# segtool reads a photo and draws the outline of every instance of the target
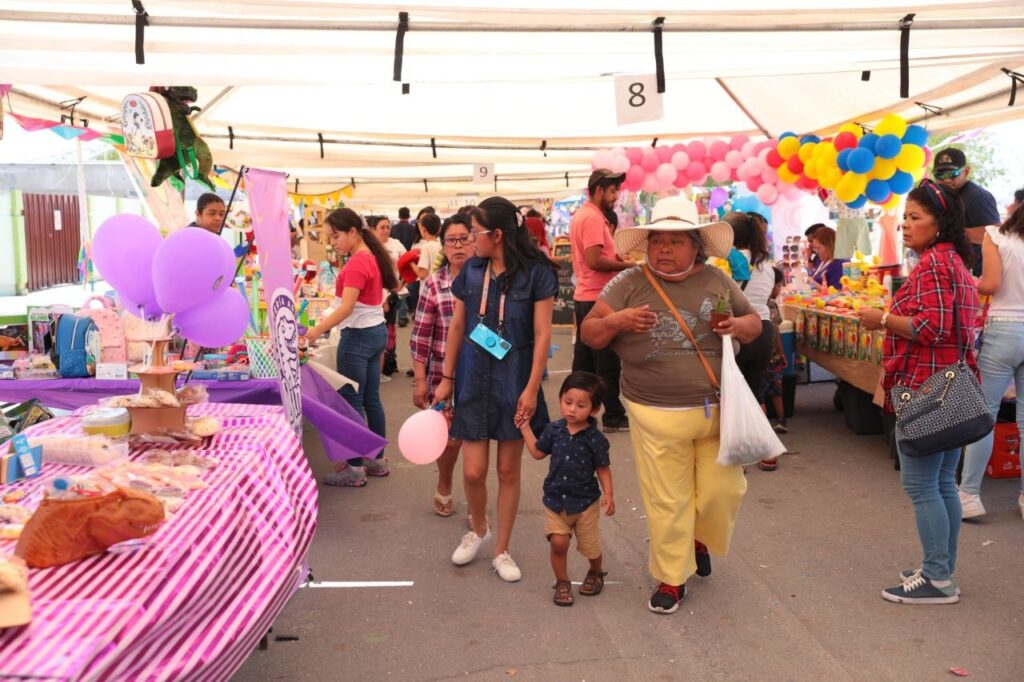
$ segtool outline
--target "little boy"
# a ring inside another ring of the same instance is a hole
[[[563,419],[550,423],[538,439],[526,423],[520,425],[528,450],[534,458],[539,460],[550,454],[549,472],[543,486],[546,517],[545,533],[551,548],[551,563],[556,578],[554,604],[561,606],[572,606],[573,596],[567,566],[567,556],[572,535],[576,534],[577,548],[590,562],[590,568],[579,590],[580,595],[595,596],[602,591],[606,574],[603,570],[599,528],[599,505],[609,517],[615,513],[609,457],[609,443],[598,427],[595,417],[602,404],[604,389],[601,379],[593,373],[578,371],[570,373],[559,390],[559,404]]]
[[[776,433],[783,434],[788,433],[782,396],[782,371],[787,365],[781,341],[780,327],[782,320],[777,301],[784,283],[784,276],[780,268],[774,268],[775,276],[775,284],[767,303],[775,333],[772,356],[768,367],[762,379],[762,391],[765,401],[771,399],[776,417],[772,421],[772,426]],[[777,469],[777,459],[764,459],[758,464],[762,470],[773,471]]]

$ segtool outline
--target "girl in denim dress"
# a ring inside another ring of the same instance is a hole
[[[505,581],[518,581],[522,575],[507,551],[520,497],[520,469],[524,443],[518,425],[528,422],[538,434],[549,421],[541,386],[551,335],[551,318],[557,285],[554,269],[540,250],[531,244],[522,216],[514,204],[499,196],[484,200],[472,213],[471,239],[477,256],[468,260],[450,289],[456,300],[449,336],[442,380],[435,392],[435,403],[454,398],[455,412],[449,436],[463,440],[464,489],[469,503],[472,530],[463,537],[451,560],[457,565],[470,564],[491,534],[485,514],[487,499],[486,483],[491,439],[497,441],[498,501],[494,568]],[[480,323],[509,343],[508,352],[501,360],[471,338]],[[481,302],[486,299],[481,320]]]

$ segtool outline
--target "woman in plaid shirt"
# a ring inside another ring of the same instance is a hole
[[[442,267],[424,280],[416,308],[410,343],[414,374],[413,402],[418,408],[427,409],[432,403],[435,390],[441,380],[449,326],[454,310],[454,298],[451,292],[451,283],[459,273],[469,254],[469,233],[470,219],[468,215],[454,215],[443,223],[440,234],[444,258]],[[460,440],[451,440],[438,461],[438,481],[433,500],[435,513],[446,518],[454,513],[453,488],[453,474],[461,444]]]
[[[962,347],[967,349],[967,364],[977,373],[973,350],[974,324],[979,308],[977,290],[967,266],[974,256],[966,235],[963,206],[956,193],[926,179],[908,195],[903,222],[904,245],[920,255],[920,261],[894,297],[890,312],[862,308],[859,319],[866,329],[886,329],[883,363],[887,412],[893,412],[888,392],[896,385],[918,389],[935,371],[959,361]],[[961,505],[956,482],[956,471],[960,458],[960,447],[922,457],[909,457],[899,452],[902,484],[913,504],[924,557],[921,569],[901,571],[901,585],[883,590],[883,599],[898,603],[945,604],[958,602],[960,591],[954,577],[961,517]],[[953,318],[955,308],[961,332],[958,339]]]

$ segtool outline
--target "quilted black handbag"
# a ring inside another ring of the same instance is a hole
[[[890,396],[896,415],[896,440],[900,451],[910,457],[921,457],[961,447],[982,439],[993,430],[995,421],[976,377],[966,362],[967,345],[961,345],[961,327],[957,306],[956,285],[954,284],[953,312],[955,333],[960,353],[959,361],[934,373],[917,390],[898,385],[891,389]],[[904,357],[903,371],[905,376],[908,357]]]

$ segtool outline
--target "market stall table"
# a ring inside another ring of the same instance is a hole
[[[223,429],[195,453],[217,459],[218,465],[203,477],[209,487],[191,492],[180,509],[135,551],[100,555],[54,568],[32,570],[29,577],[34,619],[27,626],[0,631],[0,678],[227,680],[257,645],[306,575],[306,558],[316,526],[317,507],[316,486],[299,441],[279,406],[203,404],[188,409],[191,416],[214,415],[222,419]],[[44,465],[42,476],[0,489],[25,488],[29,506],[36,506],[48,482],[56,476],[86,473],[83,467]],[[31,428],[29,434],[82,433],[79,416],[54,419]],[[14,552],[14,542],[0,540],[0,553]],[[132,448],[133,459],[154,445]]]

